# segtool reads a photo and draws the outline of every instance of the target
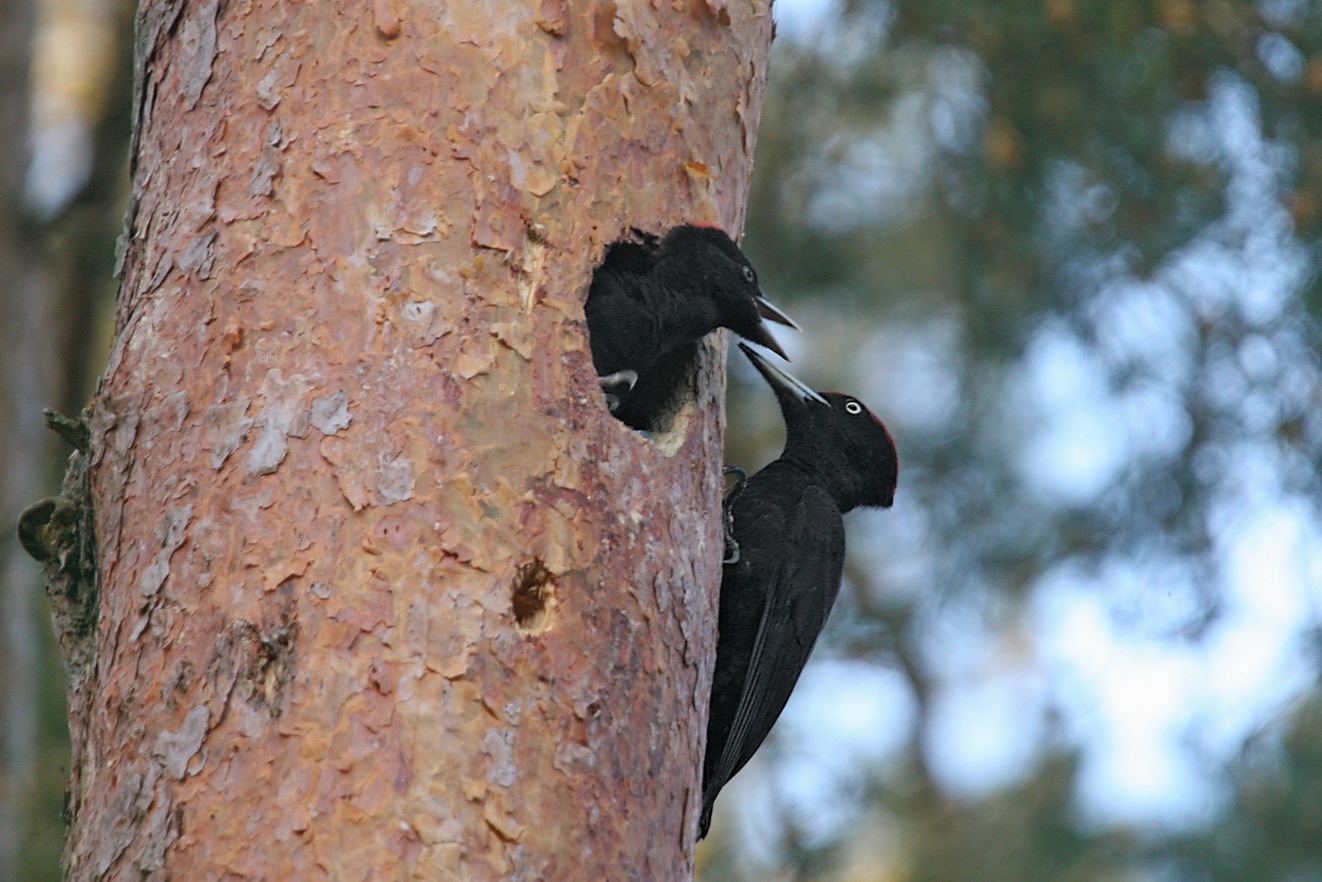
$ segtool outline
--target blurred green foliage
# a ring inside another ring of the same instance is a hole
[[[49,625],[49,608],[42,602],[40,630],[43,636],[41,649],[43,678],[37,730],[36,775],[29,803],[25,834],[26,842],[18,871],[25,882],[56,882],[61,879],[60,858],[64,843],[63,807],[69,772],[69,742],[63,661]]]
[[[853,825],[807,835],[792,810],[750,851],[745,828],[718,825],[699,862],[703,879],[1114,880],[1322,880],[1322,689],[1288,704],[1228,764],[1190,754],[1218,783],[1220,808],[1199,826],[1098,824],[1080,810],[1078,745],[1053,727],[1018,782],[981,796],[953,796],[928,769],[926,740],[941,651],[932,649],[932,621],[952,605],[980,610],[1007,642],[1048,578],[1062,569],[1097,580],[1117,561],[1161,577],[1114,601],[1117,618],[1172,645],[1197,646],[1224,614],[1227,524],[1252,492],[1301,502],[1315,527],[1320,488],[1318,235],[1322,217],[1322,5],[1296,0],[1009,0],[849,0],[776,42],[745,241],[769,291],[808,325],[795,372],[818,385],[868,393],[898,437],[902,496],[895,509],[851,533],[851,545],[876,545],[847,569],[848,590],[818,654],[870,659],[903,672],[917,708],[905,748],[879,768],[859,768],[866,792]],[[1099,374],[1100,446],[1112,448],[1119,465],[1081,487],[1032,480],[1055,466],[1032,460],[1033,439],[1051,419],[1026,404],[1049,341],[1061,342]],[[778,419],[755,378],[733,385],[727,459],[740,465],[765,462],[780,442]],[[916,342],[956,391],[935,387],[936,413],[904,404],[906,385],[925,395],[931,378],[899,356]],[[922,556],[918,576],[875,564],[879,557]]]

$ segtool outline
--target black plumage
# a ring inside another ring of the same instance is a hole
[[[787,439],[781,456],[751,477],[729,503],[730,553],[723,571],[719,607],[718,638],[703,775],[703,804],[698,837],[706,836],[716,795],[761,745],[784,707],[834,603],[841,580],[845,549],[842,515],[857,507],[890,507],[896,487],[899,463],[894,442],[884,425],[856,398],[836,393],[818,393],[744,345],[739,344],[775,392],[785,420]]]
[[[698,340],[721,326],[784,355],[762,319],[798,327],[764,297],[750,262],[725,232],[716,227],[685,224],[672,229],[662,238],[639,232],[636,239],[612,243],[593,277],[585,307],[591,352],[609,408],[619,419],[638,429],[653,429],[659,416],[671,405],[693,362]]]

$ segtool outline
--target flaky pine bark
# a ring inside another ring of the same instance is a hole
[[[605,413],[582,326],[587,280],[605,245],[633,225],[656,231],[686,219],[740,227],[772,24],[764,2],[291,3],[266,0],[147,1],[140,13],[140,74],[134,188],[116,343],[91,416],[90,475],[99,580],[90,629],[63,629],[74,661],[72,823],[66,861],[72,878],[277,879],[688,879],[722,547],[719,514],[723,377],[715,347],[705,349],[690,401],[659,437],[632,432]]]

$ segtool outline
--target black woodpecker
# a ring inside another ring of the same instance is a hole
[[[646,234],[609,245],[601,265],[595,270],[585,308],[591,352],[609,410],[632,428],[648,430],[674,398],[691,365],[700,339],[717,328],[725,327],[744,338],[784,355],[762,319],[799,327],[763,296],[754,268],[731,238],[718,227],[687,224],[675,227],[660,238]]]
[[[857,507],[890,507],[897,486],[898,458],[894,441],[882,422],[856,398],[839,393],[815,391],[741,343],[740,347],[774,390],[785,420],[787,440],[781,456],[754,475],[729,498],[727,552],[720,591],[718,637],[703,774],[703,805],[699,823],[699,839],[706,835],[717,793],[758,749],[785,706],[832,607],[840,585],[846,548],[842,515]]]

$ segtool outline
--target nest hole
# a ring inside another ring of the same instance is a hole
[[[555,592],[556,582],[554,577],[541,561],[536,559],[519,568],[512,583],[512,608],[518,630],[526,634],[540,634],[549,628],[557,600]]]

